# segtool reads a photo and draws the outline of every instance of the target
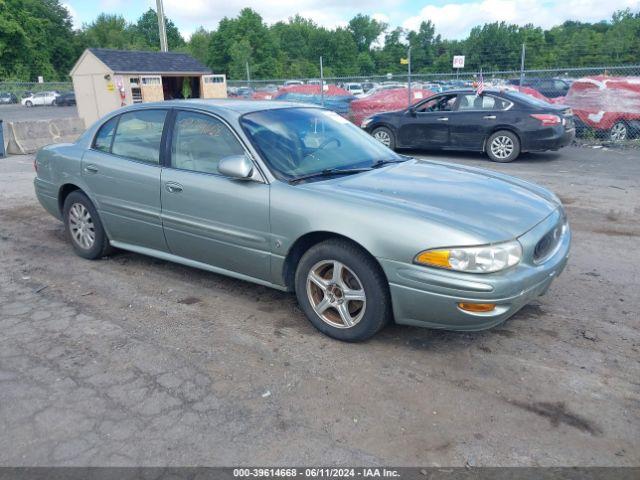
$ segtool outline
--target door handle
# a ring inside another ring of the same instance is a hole
[[[98,173],[98,168],[94,165],[90,164],[85,166],[84,171],[89,174],[94,174]]]
[[[436,120],[440,121],[444,121],[443,122],[450,120],[449,119],[448,117],[440,117]]]
[[[165,189],[170,193],[179,193],[183,191],[183,187],[179,184],[174,182],[168,182],[166,183],[165,184]]]
[[[494,115],[489,115],[482,117],[485,119],[495,120],[496,118],[496,116]]]

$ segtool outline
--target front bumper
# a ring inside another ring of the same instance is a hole
[[[379,260],[389,281],[395,320],[398,324],[453,330],[471,331],[487,329],[502,323],[535,298],[545,293],[554,279],[561,273],[567,263],[571,240],[571,231],[567,228],[554,254],[541,264],[534,264],[532,256],[533,246],[560,221],[560,214],[558,210],[519,238],[525,253],[520,264],[505,271],[491,274],[471,274],[431,268],[384,259]],[[495,303],[496,307],[492,312],[474,313],[461,310],[457,305],[461,303]]]

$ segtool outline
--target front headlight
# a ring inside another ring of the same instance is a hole
[[[472,247],[463,247],[441,248],[422,251],[416,255],[414,261],[418,264],[471,273],[489,273],[506,269],[519,263],[522,257],[522,247],[517,240],[497,244]]]
[[[371,123],[373,119],[369,117],[370,118],[365,118],[361,123],[361,128],[365,128]]]

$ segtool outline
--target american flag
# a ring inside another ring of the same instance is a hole
[[[482,70],[480,70],[479,77],[476,90],[476,96],[478,96],[482,94],[484,90],[484,83],[483,79]]]

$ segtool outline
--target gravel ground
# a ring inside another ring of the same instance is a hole
[[[43,211],[32,194],[32,156],[0,160],[0,465],[128,465],[341,464],[543,466],[593,465],[640,466],[640,309],[639,266],[640,162],[636,151],[568,148],[558,153],[528,155],[513,164],[494,164],[477,155],[432,154],[438,159],[495,169],[541,183],[558,193],[565,203],[575,236],[570,264],[545,295],[498,328],[480,333],[456,333],[392,326],[367,343],[354,345],[336,342],[316,332],[297,309],[293,295],[123,251],[95,263],[75,256],[64,238],[62,225]]]

